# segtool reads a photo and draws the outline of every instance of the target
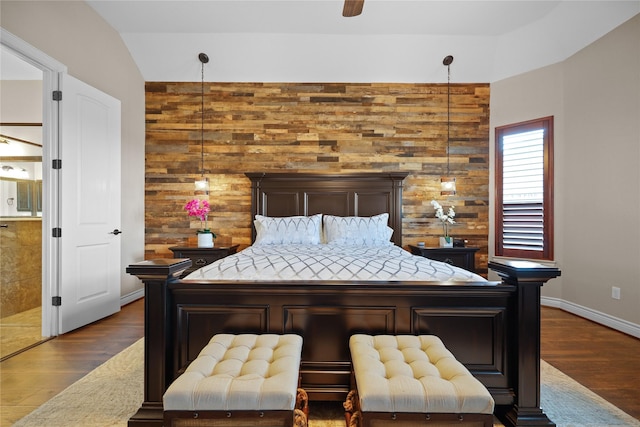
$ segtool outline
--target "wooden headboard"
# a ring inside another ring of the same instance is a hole
[[[402,184],[408,172],[393,172],[389,173],[318,174],[304,173],[246,173],[252,184],[252,219],[255,214],[274,217],[281,217],[303,215],[307,216],[319,213],[338,216],[371,216],[383,213],[389,213],[389,226],[394,229],[392,240],[397,246],[402,246]],[[252,227],[252,241],[256,240],[255,229]]]

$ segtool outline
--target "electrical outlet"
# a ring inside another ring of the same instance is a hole
[[[620,288],[615,286],[613,286],[611,295],[613,299],[620,300],[621,298]]]

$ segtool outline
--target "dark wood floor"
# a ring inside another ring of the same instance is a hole
[[[56,338],[0,363],[0,425],[10,425],[98,366],[142,337],[144,332],[143,312],[144,308],[143,299],[123,307],[119,313],[75,331]],[[640,420],[640,394],[637,389],[640,382],[640,340],[557,309],[544,307],[542,311],[542,358],[596,393],[634,417]]]
[[[9,426],[121,351],[144,336],[144,303],[142,299],[122,307],[121,311],[104,319],[55,338],[8,359],[0,363],[0,426]]]
[[[640,339],[622,333],[558,309],[543,307],[541,327],[541,358],[635,418],[640,420]]]

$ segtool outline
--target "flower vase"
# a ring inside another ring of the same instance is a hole
[[[446,237],[439,237],[439,241],[440,247],[453,247],[453,238],[450,236]]]
[[[198,247],[201,248],[210,248],[214,247],[214,243],[213,234],[209,232],[199,232],[197,236],[198,238]]]

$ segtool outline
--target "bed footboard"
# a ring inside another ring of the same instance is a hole
[[[145,283],[145,370],[144,401],[140,409],[129,421],[130,426],[162,425],[162,397],[167,387],[196,356],[214,333],[298,333],[304,338],[301,370],[302,386],[313,400],[344,400],[350,386],[350,357],[348,347],[349,336],[355,333],[378,334],[437,334],[459,360],[488,388],[496,402],[496,413],[506,425],[548,426],[553,424],[540,408],[540,288],[548,280],[561,274],[558,270],[536,264],[490,263],[490,267],[503,277],[503,282],[444,284],[436,282],[239,282],[183,281],[176,279],[190,264],[189,260],[164,259],[133,264],[126,271],[140,278]]]

